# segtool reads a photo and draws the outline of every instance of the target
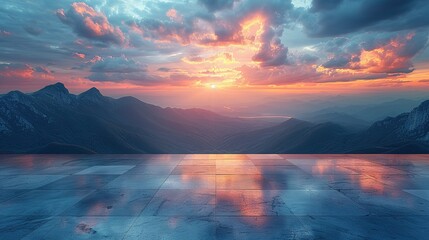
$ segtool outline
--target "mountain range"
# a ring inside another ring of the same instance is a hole
[[[28,95],[16,90],[0,96],[0,153],[227,153],[429,153],[429,101],[425,101],[411,111],[370,124],[350,116],[348,122],[355,121],[355,127],[340,123],[347,117],[342,114],[322,114],[317,121],[307,121],[291,118],[279,124],[260,120],[225,116],[201,109],[163,108],[143,102],[133,97],[124,97],[117,99],[103,96],[98,89],[92,88],[78,95],[71,94],[62,83],[56,83]]]

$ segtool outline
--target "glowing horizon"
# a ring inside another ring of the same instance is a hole
[[[233,91],[243,98],[251,97],[256,90],[264,96],[280,94],[349,94],[375,92],[425,91],[429,89],[428,17],[424,13],[429,7],[424,1],[414,1],[401,3],[391,6],[365,1],[279,1],[228,0],[222,1],[195,0],[188,3],[184,2],[119,0],[106,2],[93,0],[79,2],[70,1],[52,2],[48,1],[28,2],[8,1],[0,7],[7,16],[0,21],[0,79],[1,93],[13,90],[33,91],[45,85],[61,81],[74,92],[80,92],[92,87],[98,87],[104,94],[117,96],[134,95],[138,97],[169,93],[172,103],[182,99],[183,92],[198,102],[208,101],[202,95],[233,95]]]

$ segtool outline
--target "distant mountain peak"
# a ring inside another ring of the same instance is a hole
[[[429,100],[427,100],[423,102],[416,108],[419,109],[429,109]]]
[[[410,112],[407,119],[405,123],[405,129],[408,131],[426,138],[426,137],[429,133],[429,100],[423,102],[417,107]]]
[[[290,118],[288,119],[281,124],[283,125],[298,124],[311,124],[310,122],[302,120],[295,118]]]
[[[97,88],[93,87],[87,90],[88,91],[83,92],[80,94],[78,95],[81,96],[88,96],[97,97],[101,97],[103,96],[99,90]]]
[[[5,95],[3,96],[6,98],[10,100],[17,101],[24,101],[22,100],[26,99],[27,95],[21,92],[22,91],[15,90],[13,91],[11,91]]]
[[[56,83],[51,85],[49,85],[43,88],[36,92],[37,93],[49,93],[53,94],[56,93],[65,94],[69,94],[69,92],[67,88],[65,87],[63,83],[59,82]]]
[[[34,93],[34,96],[39,97],[45,98],[52,99],[57,102],[66,103],[68,104],[72,102],[75,96],[69,93],[68,89],[65,87],[63,83],[58,82],[54,84],[50,85],[47,86]]]
[[[105,98],[104,97],[98,89],[94,87],[93,87],[78,95],[79,100],[80,99],[89,100],[97,102],[101,101]]]
[[[7,96],[11,96],[13,97],[26,95],[20,91],[16,90],[12,91],[11,91],[5,95]]]

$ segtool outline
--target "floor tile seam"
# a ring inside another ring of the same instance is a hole
[[[71,209],[81,201],[92,194],[98,192],[99,189],[93,189],[91,190],[87,190],[90,191],[83,196],[83,197],[78,200],[73,204],[65,209],[60,213],[56,214],[55,217],[63,216],[60,214],[65,213]]]
[[[57,189],[43,189],[45,186],[68,177],[68,176],[61,178],[49,183],[34,189],[32,190],[97,190],[102,189],[111,182],[123,175],[124,174],[118,174],[120,175],[114,174],[95,174],[91,176],[97,175],[95,176],[116,176],[101,186],[97,188],[75,188]],[[69,175],[72,176],[87,176],[92,174],[85,174],[83,175]]]
[[[343,196],[351,201],[362,209],[366,211],[367,213],[369,213],[364,216],[368,216],[372,214],[372,212],[371,212],[369,207],[367,206],[369,205],[365,205],[359,202],[357,198],[356,199],[349,197],[351,196],[344,195],[346,194],[342,192],[339,190],[335,190]],[[355,189],[352,189],[352,190],[356,190]],[[360,189],[356,189],[357,190],[358,190]]]
[[[56,218],[58,217],[55,216],[51,216],[52,218],[47,221],[43,224],[39,226],[40,227],[34,229],[20,238],[20,239],[24,239],[25,238],[37,230],[41,227],[47,224],[51,221],[52,221]],[[43,237],[48,235],[48,233],[52,231],[54,228],[54,226],[52,226],[52,228],[51,226],[47,232],[44,232]]]
[[[30,191],[24,191],[27,189],[4,189],[7,190],[22,190],[23,192],[13,196],[7,198],[7,199],[0,201],[0,206],[3,203],[13,199],[16,197],[18,197]],[[2,190],[1,188],[0,191]]]
[[[144,211],[149,205],[153,200],[157,194],[161,189],[162,185],[166,182],[169,177],[170,177],[171,173],[167,175],[167,176],[164,180],[159,186],[157,189],[154,189],[155,191],[153,195],[145,206],[139,213],[140,214],[136,215],[127,231],[126,231],[121,239],[123,239],[122,240],[126,238],[128,234],[131,229],[135,224],[140,217],[142,217],[142,214]],[[160,174],[156,174],[154,175],[158,175]],[[177,168],[177,165],[176,166]]]
[[[137,216],[138,217],[140,217],[143,212],[147,207],[153,200],[157,194],[159,192],[160,192],[162,186],[167,180],[170,176],[172,174],[169,174],[159,186],[157,189],[151,189],[149,190],[154,190],[155,192],[146,205],[139,213]]]
[[[50,215],[52,218],[45,223],[40,226],[27,234],[26,235],[22,237],[22,239],[28,236],[32,233],[34,232],[41,227],[58,218],[69,217],[67,216],[61,216],[60,214],[67,211],[74,206],[83,199],[85,198],[94,192],[95,192],[95,190],[91,190],[90,192],[84,195],[81,199],[77,201],[71,206],[67,208],[62,212],[58,214],[54,215]],[[43,237],[48,235],[54,228],[56,226],[51,226],[48,231],[44,232]]]

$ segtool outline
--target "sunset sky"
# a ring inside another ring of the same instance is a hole
[[[0,6],[0,94],[16,89],[29,92],[51,83],[62,82],[75,94],[91,87],[98,87],[105,95],[116,96],[132,95],[156,104],[189,107],[203,105],[216,98],[226,102],[257,102],[263,99],[295,95],[333,94],[338,95],[373,93],[410,94],[429,90],[429,52],[428,48],[429,4],[427,0],[221,0],[158,1],[152,0],[92,0],[77,2],[66,0],[57,1],[41,0],[4,0]]]

